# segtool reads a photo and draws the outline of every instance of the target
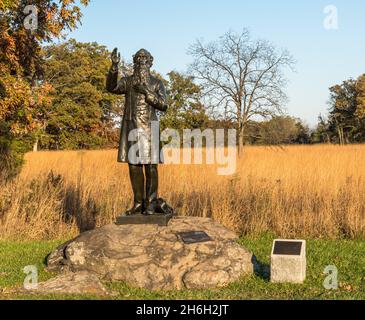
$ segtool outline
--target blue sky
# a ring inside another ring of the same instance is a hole
[[[110,48],[118,47],[124,57],[128,59],[139,49],[143,47],[149,50],[155,57],[155,69],[163,75],[172,70],[185,71],[192,58],[186,54],[189,45],[199,38],[209,41],[214,40],[229,30],[240,32],[244,28],[248,28],[254,38],[268,39],[277,46],[288,49],[297,61],[296,72],[288,74],[289,84],[287,91],[290,101],[286,107],[289,114],[302,118],[312,126],[316,124],[319,113],[327,114],[328,87],[351,77],[355,78],[365,72],[365,2],[358,0],[250,0],[141,0],[137,1],[117,0],[91,0],[90,5],[82,11],[84,15],[82,26],[68,36],[86,42],[96,41]],[[338,30],[326,30],[323,25],[325,17],[324,8],[329,5],[335,5],[338,10]]]

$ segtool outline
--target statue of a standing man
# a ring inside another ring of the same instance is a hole
[[[151,215],[165,213],[161,209],[161,202],[158,198],[158,163],[162,163],[162,159],[160,159],[159,134],[158,135],[157,150],[153,150],[157,145],[151,141],[154,131],[153,127],[158,121],[156,110],[165,112],[167,109],[165,88],[162,81],[151,75],[150,70],[153,63],[153,57],[147,50],[143,49],[139,50],[133,57],[134,69],[134,75],[123,77],[118,81],[118,69],[121,59],[117,49],[114,49],[112,56],[112,66],[109,72],[106,85],[109,92],[121,95],[125,95],[125,107],[122,124],[118,157],[118,162],[128,163],[131,183],[134,195],[134,204],[132,208],[126,212],[126,215],[143,214]],[[134,148],[137,144],[139,148]]]

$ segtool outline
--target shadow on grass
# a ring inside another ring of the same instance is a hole
[[[76,222],[78,228],[80,233],[86,232],[87,231],[94,230],[96,226],[96,218],[99,213],[95,201],[88,195],[83,197],[80,190],[75,186],[69,186],[66,190],[64,198],[64,220],[69,222],[73,220]]]
[[[256,257],[257,256],[253,256],[252,261],[254,268],[254,274],[259,278],[260,278],[266,282],[270,282],[270,265],[259,261]]]

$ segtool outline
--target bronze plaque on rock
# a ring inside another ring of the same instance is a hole
[[[188,232],[182,232],[177,234],[180,238],[185,244],[192,244],[196,243],[207,242],[212,241],[208,234],[207,234],[203,231],[192,231]]]

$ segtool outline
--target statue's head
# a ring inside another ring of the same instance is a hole
[[[153,63],[153,56],[148,51],[144,49],[140,49],[133,57],[133,61],[135,66],[143,66],[148,67],[149,70],[152,67]]]
[[[153,63],[153,58],[151,54],[146,50],[145,49],[141,49],[133,56],[134,68],[134,76],[138,83],[144,84],[148,83],[150,75],[150,68],[152,67]]]

